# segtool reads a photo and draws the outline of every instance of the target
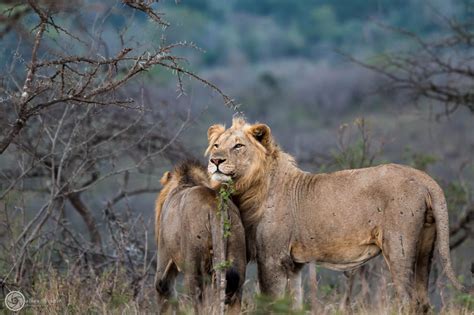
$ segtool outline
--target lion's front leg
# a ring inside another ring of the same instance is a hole
[[[301,272],[303,265],[294,263],[289,256],[282,258],[275,258],[269,257],[265,258],[261,257],[257,257],[259,282],[262,294],[275,299],[279,299],[284,297],[286,292],[291,295],[294,309],[301,309],[303,306],[303,298]]]
[[[280,260],[280,259],[260,257],[257,257],[258,273],[259,283],[261,291],[263,295],[276,299],[284,297],[286,287],[288,279],[287,273]]]

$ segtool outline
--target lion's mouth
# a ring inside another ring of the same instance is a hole
[[[232,173],[226,174],[220,171],[221,170],[217,170],[211,175],[211,179],[215,181],[223,183],[223,182],[227,182],[231,180],[232,180],[233,175]]]

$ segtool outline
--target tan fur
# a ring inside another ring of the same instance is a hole
[[[214,125],[209,128],[208,131],[208,138],[209,146],[206,151],[205,154],[207,155],[217,139],[225,130],[225,126],[223,125],[217,124],[219,125]]]
[[[214,237],[211,232],[211,225],[220,224],[217,215],[217,202],[216,193],[209,188],[209,178],[205,168],[195,162],[186,162],[179,165],[171,172],[166,172],[160,181],[163,187],[156,200],[155,207],[155,234],[158,247],[157,269],[155,279],[155,284],[158,295],[159,313],[168,306],[168,301],[172,295],[174,279],[180,271],[184,273],[185,289],[195,301],[195,303],[200,303],[206,277],[210,278],[213,269],[212,244],[216,244]],[[231,234],[227,240],[226,259],[232,261],[232,267],[226,271],[226,278],[233,277],[234,283],[233,287],[228,286],[229,292],[226,302],[230,304],[230,312],[239,312],[241,296],[243,282],[245,278],[246,259],[245,234],[238,209],[233,204],[229,203],[229,215],[231,222]]]
[[[155,237],[158,244],[159,234],[159,232],[161,213],[164,201],[165,201],[170,191],[176,187],[176,184],[173,185],[169,184],[169,183],[171,179],[171,174],[169,171],[165,172],[160,180],[160,182],[163,187],[158,196],[155,202]]]
[[[262,292],[271,295],[283,295],[288,279],[294,278],[304,263],[312,261],[332,269],[341,270],[350,270],[358,267],[374,257],[382,253],[390,269],[395,286],[401,298],[406,301],[416,300],[421,304],[427,304],[427,284],[436,232],[439,253],[447,275],[457,289],[465,290],[463,286],[458,282],[452,269],[449,254],[449,228],[446,202],[442,190],[434,180],[423,172],[404,166],[392,164],[363,169],[349,170],[326,174],[309,174],[298,169],[293,158],[279,149],[274,141],[269,127],[262,124],[251,125],[237,117],[229,129],[210,127],[209,132],[212,142],[207,150],[210,156],[208,168],[214,188],[218,186],[222,178],[231,178],[236,185],[235,201],[241,212],[247,235],[248,246],[255,248]],[[236,148],[236,143],[242,143],[243,147]],[[434,218],[436,225],[429,223]],[[217,167],[213,161],[220,161]]]
[[[247,174],[243,174],[235,184],[236,191],[241,192],[247,192],[243,195],[239,195],[239,205],[245,225],[251,225],[258,221],[261,215],[262,209],[258,207],[266,196],[268,181],[265,176],[270,170],[272,166],[266,157],[276,155],[279,151],[278,147],[273,144],[269,128],[265,125],[260,124],[252,126],[246,123],[243,118],[238,117],[233,119],[232,125],[226,133],[239,132],[239,140],[247,146],[254,148],[254,158]],[[226,131],[222,129],[223,125],[212,125],[208,131],[208,138],[210,139],[209,146],[206,151],[208,155],[212,150],[220,152],[213,147],[218,138]],[[262,135],[262,142],[256,141],[255,134]],[[215,189],[220,183],[211,180],[211,184]]]

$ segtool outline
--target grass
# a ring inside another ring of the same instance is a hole
[[[35,275],[30,286],[23,288],[8,288],[21,291],[26,297],[27,304],[19,314],[143,314],[154,313],[156,306],[156,295],[153,285],[152,275],[142,283],[138,292],[130,284],[130,280],[125,271],[115,267],[96,276],[92,270],[88,275],[80,275],[71,271],[60,273],[54,270]],[[292,299],[287,297],[275,301],[258,294],[248,294],[249,290],[244,290],[244,294],[242,310],[244,314],[291,314],[295,315],[304,314],[312,314],[311,306],[306,304],[303,310],[292,310]],[[398,306],[392,298],[381,299],[368,304],[356,297],[352,302],[353,314],[399,314]],[[441,310],[435,310],[441,314],[457,314],[466,315],[474,313],[474,296],[462,294],[455,294]],[[326,287],[325,292],[319,291],[320,299],[316,314],[343,314],[348,313],[340,310],[341,294],[335,289],[331,291]],[[179,314],[193,314],[193,307],[186,295],[179,295]],[[214,314],[217,307],[208,302],[203,311],[204,314]],[[255,286],[255,282],[248,282],[247,285]],[[5,308],[3,302],[0,307],[0,311]],[[4,298],[0,290],[0,298]]]

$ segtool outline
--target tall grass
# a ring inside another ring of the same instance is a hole
[[[8,288],[21,291],[26,296],[26,304],[20,314],[145,314],[154,313],[156,308],[156,295],[151,275],[143,284],[143,288],[138,294],[129,284],[125,270],[118,267],[97,274],[92,270],[87,274],[80,274],[72,270],[61,272],[52,269],[48,271],[34,276],[30,287],[20,288]],[[313,308],[307,303],[302,310],[292,310],[292,299],[288,297],[276,300],[254,293],[254,288],[246,288],[243,299],[242,312],[248,314],[348,314],[349,310],[341,310],[341,304],[342,294],[335,288],[331,290],[327,288],[319,292],[319,305]],[[385,291],[386,296],[382,297],[379,290],[370,294],[377,297],[369,303],[362,298],[355,297],[352,301],[350,308],[353,314],[369,315],[376,314],[397,314],[404,313],[399,307],[390,290]],[[468,295],[456,294],[449,298],[443,308],[431,311],[442,314],[456,314],[466,315],[474,313],[474,297]],[[194,309],[190,299],[186,295],[178,294],[178,300],[173,303],[179,314],[192,314]],[[202,314],[216,314],[219,306],[208,301],[203,307]],[[255,286],[255,282],[248,281],[245,286]],[[6,308],[2,302],[0,310]],[[179,283],[176,290],[181,291]],[[0,290],[0,299],[4,297]]]

